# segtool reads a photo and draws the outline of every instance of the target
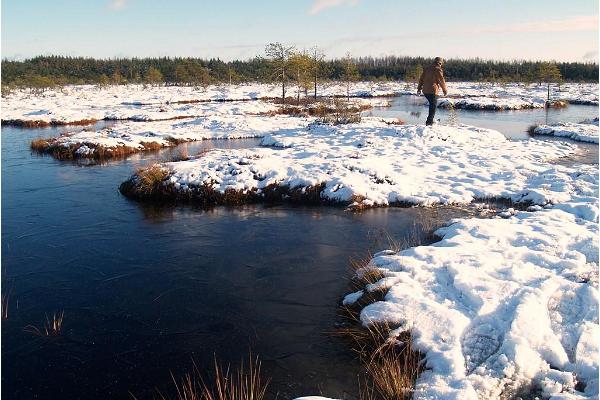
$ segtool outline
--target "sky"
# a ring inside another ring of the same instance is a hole
[[[102,58],[125,57],[186,56],[228,60],[245,59],[264,54],[265,45],[273,41],[293,45],[300,49],[320,46],[329,58],[343,57],[348,51],[354,56],[374,56],[397,55],[455,58],[465,58],[576,61],[598,61],[598,0],[277,0],[45,0],[2,0],[1,5],[1,56],[5,59],[22,59],[40,55],[66,55]]]

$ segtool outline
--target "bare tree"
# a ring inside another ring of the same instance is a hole
[[[294,51],[294,46],[285,46],[278,42],[267,44],[265,49],[265,53],[270,60],[275,70],[275,75],[282,85],[282,103],[285,107],[285,99],[287,75],[287,70],[290,65],[290,58]]]

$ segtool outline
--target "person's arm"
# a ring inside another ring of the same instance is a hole
[[[423,71],[420,76],[417,90],[417,94],[420,94],[424,83],[424,71]]]
[[[447,96],[447,90],[446,83],[444,78],[443,73],[441,69],[439,69],[438,72],[438,83],[442,89],[444,96]]]

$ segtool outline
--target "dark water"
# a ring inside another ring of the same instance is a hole
[[[554,109],[541,109],[506,111],[481,111],[456,109],[457,122],[499,131],[509,138],[514,139],[528,139],[527,129],[533,124],[550,124],[558,122],[577,122],[598,117],[598,106],[570,105],[566,108]],[[367,115],[395,118],[399,118],[410,124],[419,123],[424,124],[427,116],[426,98],[419,96],[402,96],[393,99],[390,107],[377,108],[367,113]],[[440,119],[440,123],[447,123],[451,111],[437,108],[436,119]]]
[[[9,318],[2,323],[2,394],[4,399],[98,399],[151,398],[157,388],[168,393],[172,388],[170,372],[177,376],[191,368],[192,358],[203,371],[212,365],[214,355],[235,365],[250,349],[263,360],[264,375],[272,378],[270,398],[322,393],[334,397],[355,398],[358,366],[345,341],[327,334],[336,326],[336,305],[348,290],[348,259],[352,256],[364,257],[369,249],[377,250],[386,247],[383,231],[400,240],[414,233],[414,222],[429,217],[442,221],[466,214],[460,210],[377,209],[355,214],[338,209],[281,206],[265,207],[217,208],[207,211],[186,207],[160,209],[143,206],[122,197],[116,188],[135,167],[168,156],[164,153],[138,156],[102,165],[84,166],[31,154],[28,147],[34,137],[60,133],[59,129],[29,130],[2,128],[2,291],[9,294]],[[64,310],[63,335],[54,339],[41,338],[23,331],[24,325],[42,326],[46,314]],[[256,145],[256,140],[210,141],[212,147],[248,147]],[[188,144],[191,154],[210,143]]]

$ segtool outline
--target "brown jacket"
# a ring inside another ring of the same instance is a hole
[[[418,91],[421,91],[425,94],[433,94],[437,95],[439,87],[446,96],[447,90],[441,66],[438,64],[433,64],[432,66],[426,67],[420,77],[418,87]]]

